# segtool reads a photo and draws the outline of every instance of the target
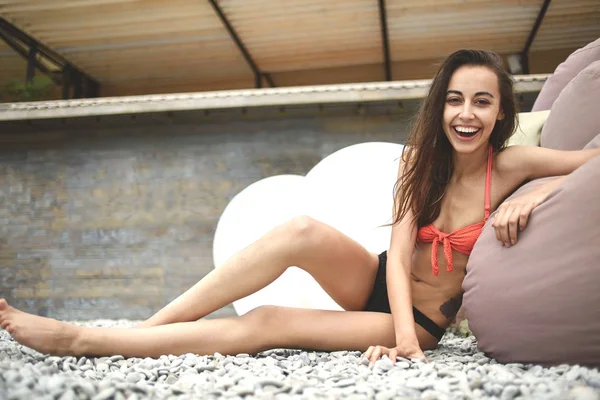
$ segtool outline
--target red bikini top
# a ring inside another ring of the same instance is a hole
[[[438,254],[438,244],[442,241],[445,258],[447,262],[447,272],[453,271],[452,249],[466,255],[470,254],[490,214],[490,197],[491,183],[492,161],[492,146],[490,146],[488,153],[488,161],[486,175],[485,202],[485,216],[483,221],[467,226],[450,233],[444,233],[437,229],[432,223],[419,229],[417,235],[417,241],[425,243],[432,243],[432,252],[431,257],[432,271],[435,276],[439,275]]]

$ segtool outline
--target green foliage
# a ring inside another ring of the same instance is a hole
[[[27,83],[23,80],[12,79],[10,82],[0,87],[0,102],[17,102],[40,101],[54,99],[53,92],[55,86],[52,80],[47,75],[36,75],[30,83]]]
[[[465,319],[459,323],[457,327],[457,334],[463,337],[466,337],[473,336],[473,334],[470,329],[468,324],[468,320]]]

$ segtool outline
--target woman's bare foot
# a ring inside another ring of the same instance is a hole
[[[18,342],[39,352],[45,354],[78,356],[77,345],[80,331],[79,327],[61,322],[53,319],[37,316],[20,311],[8,305],[5,299],[0,299],[0,328],[4,329]]]

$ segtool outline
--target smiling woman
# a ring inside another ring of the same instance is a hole
[[[402,153],[396,182],[389,252],[375,254],[333,227],[307,216],[299,216],[277,226],[235,254],[160,311],[134,329],[83,328],[20,312],[0,298],[0,327],[6,329],[18,341],[37,350],[50,353],[99,356],[117,354],[133,357],[155,357],[165,354],[255,353],[270,348],[309,348],[317,350],[367,350],[365,356],[373,362],[385,353],[394,362],[397,356],[421,359],[424,350],[434,348],[455,316],[463,293],[462,286],[470,253],[488,217],[504,199],[526,180],[544,176],[568,174],[598,154],[600,150],[562,151],[538,148],[534,151],[520,146],[504,147],[515,128],[516,112],[511,79],[497,53],[477,50],[461,50],[450,55],[435,77]],[[239,317],[220,319],[202,319],[208,314],[232,302],[261,290],[283,274],[292,265],[308,272],[344,311],[338,311],[261,306]],[[515,235],[512,208],[501,208],[499,222],[494,220],[500,245],[510,246]],[[540,205],[557,183],[541,186],[533,196],[526,194],[517,203]]]
[[[501,151],[514,130],[517,122],[517,112],[513,91],[513,82],[505,69],[501,58],[496,53],[471,50],[463,50],[453,54],[443,63],[432,84],[429,95],[422,103],[412,135],[408,139],[405,149],[405,159],[416,160],[407,170],[404,179],[404,191],[398,193],[400,203],[404,210],[397,215],[397,220],[402,219],[409,196],[413,197],[411,207],[415,210],[420,227],[431,223],[439,212],[442,198],[452,175],[456,172],[459,177],[466,172],[472,173],[476,164],[481,174],[485,173],[488,146],[492,146],[494,153]],[[431,180],[421,179],[426,176],[430,176]]]
[[[450,81],[447,93],[447,100],[444,109],[444,129],[448,138],[459,153],[463,151],[473,151],[475,147],[486,147],[497,120],[501,120],[505,117],[500,105],[500,94],[496,74],[489,68],[473,66],[464,66],[457,70]],[[459,145],[468,143],[468,147],[464,148]],[[487,88],[483,92],[481,88]]]

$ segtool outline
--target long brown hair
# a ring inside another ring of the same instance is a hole
[[[393,224],[398,223],[411,209],[418,227],[422,227],[434,221],[440,213],[441,201],[453,172],[452,147],[443,130],[443,115],[447,89],[453,73],[460,67],[465,65],[486,67],[493,71],[498,78],[500,93],[500,108],[504,114],[504,119],[496,121],[489,140],[495,153],[503,150],[516,125],[517,111],[514,96],[512,79],[504,67],[501,57],[494,52],[475,50],[459,50],[451,55],[445,60],[434,78],[428,94],[421,104],[402,152],[402,160],[405,166],[404,171],[396,183],[394,190],[395,196],[394,203],[396,214]]]

